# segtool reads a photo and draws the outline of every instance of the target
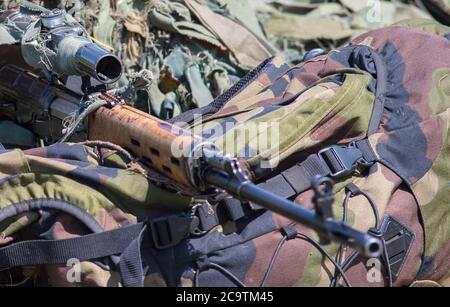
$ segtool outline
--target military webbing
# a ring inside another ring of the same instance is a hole
[[[170,215],[165,217],[156,219],[141,223],[129,225],[117,229],[61,240],[45,240],[23,241],[0,248],[0,267],[17,267],[53,264],[67,264],[68,259],[76,259],[80,261],[86,261],[111,256],[120,256],[120,258],[111,258],[118,267],[122,277],[121,281],[123,286],[132,287],[143,286],[143,272],[141,250],[141,244],[149,245],[158,248],[167,248],[176,246],[192,232],[192,225],[197,225],[191,216],[181,215]],[[204,205],[199,207],[197,215],[200,219],[201,231],[205,233],[220,223],[218,217],[220,213],[215,209],[213,215]],[[233,220],[240,219],[243,215],[242,207],[236,209],[240,205],[233,201],[227,205],[215,207],[221,208],[228,212],[228,216]],[[258,230],[265,233],[275,230],[271,228]],[[229,211],[230,206],[236,208]],[[258,231],[255,235],[260,235]]]
[[[211,211],[208,204],[196,206],[193,215],[175,214],[150,220],[145,223],[129,225],[113,230],[100,232],[78,237],[60,240],[38,240],[18,242],[0,249],[0,267],[17,267],[33,265],[54,264],[65,264],[68,259],[75,258],[81,261],[90,260],[120,254],[133,242],[148,225],[148,232],[152,238],[152,246],[158,249],[165,249],[177,245],[197,228],[199,232],[204,233],[221,224],[226,220],[236,221],[245,215],[242,205],[233,199],[224,201],[224,206],[215,205]],[[33,206],[26,206],[31,210],[41,207],[50,207],[49,202],[42,201]],[[10,206],[8,211],[22,212],[25,207],[19,204],[20,209],[14,210],[15,206]],[[11,213],[5,216],[12,216]],[[62,210],[69,212],[71,210]],[[74,209],[79,211],[75,206]]]
[[[119,255],[121,256],[118,264],[122,275],[122,283],[126,286],[142,286],[142,268],[140,250],[140,242],[143,234],[147,228],[145,223],[139,223],[108,231],[68,239],[58,240],[40,240],[19,242],[0,249],[0,267],[18,267],[34,265],[67,264],[69,259],[76,259],[79,261],[84,261],[103,258],[108,256]]]
[[[259,184],[260,187],[281,197],[288,198],[292,197],[311,188],[312,179],[317,176],[324,177],[329,176],[333,178],[340,178],[349,175],[358,167],[365,164],[370,164],[376,161],[376,157],[371,148],[367,140],[354,142],[353,146],[343,147],[330,147],[323,150],[318,154],[310,155],[307,159],[302,162],[297,164],[276,176],[266,181]]]
[[[6,247],[0,248],[0,267],[18,267],[32,265],[57,264],[65,264],[69,259],[74,258],[82,261],[96,259],[122,253],[132,240],[138,236],[143,227],[142,223],[133,225],[127,226],[118,229],[62,240],[44,240],[24,241],[12,244]]]

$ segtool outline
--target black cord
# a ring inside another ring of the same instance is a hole
[[[320,253],[330,260],[336,269],[340,274],[344,280],[347,287],[352,287],[346,275],[345,271],[333,258],[319,243],[309,236],[302,233],[297,233],[296,238],[302,239],[307,241],[313,245]],[[213,263],[209,263],[202,268],[202,270],[198,269],[195,273],[194,280],[194,286],[199,288],[199,276],[201,272],[210,269],[215,269],[222,273],[239,286],[242,287],[246,287],[244,283],[230,271],[217,264]],[[272,257],[268,268],[265,273],[264,277],[259,287],[264,287],[267,280],[272,270],[276,260],[278,257],[282,247],[287,240],[287,236],[283,236],[278,243],[275,251]]]
[[[200,270],[199,268],[197,271],[194,278],[196,287],[199,287],[199,276],[202,271],[205,271],[209,269],[214,269],[222,273],[237,285],[240,287],[246,287],[246,285],[237,277],[231,272],[223,267],[215,263],[208,263]]]
[[[265,273],[262,281],[260,285],[260,287],[264,287],[267,280],[273,268],[275,262],[277,258],[278,257],[282,247],[286,241],[287,240],[287,236],[283,236],[278,243],[277,247],[273,255],[269,264],[269,266]]]
[[[388,256],[386,246],[384,240],[381,240],[383,247],[383,255],[386,271],[388,286],[388,287],[392,287],[393,285],[393,281],[391,268],[390,268],[388,260]],[[344,272],[348,270],[353,262],[354,262],[359,255],[359,253],[355,251],[346,259],[346,260],[342,266],[342,268]],[[335,285],[338,281],[338,278],[335,282]]]
[[[297,233],[297,238],[304,239],[310,243],[324,256],[330,260],[335,268],[335,273],[330,285],[332,287],[337,287],[340,279],[342,277],[347,287],[352,287],[352,286],[347,277],[346,272],[359,255],[359,253],[355,251],[342,263],[343,251],[346,245],[342,243],[339,248],[337,258],[335,259],[316,241],[311,237],[302,233]],[[201,272],[210,269],[215,269],[222,273],[239,286],[242,287],[246,287],[244,283],[231,272],[219,265],[214,263],[208,263],[202,270],[198,269],[195,274],[194,281],[195,288],[199,286],[199,276]],[[283,236],[278,243],[262,281],[259,287],[264,287],[272,270],[276,260],[278,257],[282,247],[287,240],[287,236]],[[367,193],[360,191],[362,195],[366,197],[370,204],[375,217],[375,227],[379,229],[379,215],[377,207],[371,198]],[[343,206],[343,221],[347,223],[348,217],[348,203],[353,193],[349,192],[346,195]],[[386,259],[386,264],[389,286],[392,286],[392,276],[388,261],[386,248],[384,248],[384,256]],[[385,247],[385,243],[383,241],[383,247]]]
[[[199,277],[200,271],[198,268],[195,273],[194,280],[194,287],[199,287]]]
[[[348,221],[348,203],[352,194],[349,190],[346,194],[343,205],[343,221],[346,222]],[[342,242],[339,247],[336,259],[336,261],[340,266],[342,265],[344,249],[345,249],[347,245]],[[338,276],[338,272],[339,271],[335,270],[335,273],[332,280],[331,279],[330,287],[335,287],[337,286],[335,282]]]
[[[380,225],[380,219],[378,210],[373,200],[366,192],[362,191],[359,192],[368,200],[371,207],[372,208],[375,219],[375,228],[378,229],[379,229]]]
[[[359,189],[358,193],[364,196],[368,201],[372,209],[375,220],[375,229],[379,229],[380,225],[380,221],[379,212],[372,198],[365,192]],[[359,255],[355,250],[344,262],[344,264],[339,263],[342,267],[343,271],[346,272]],[[385,262],[386,269],[388,277],[388,283],[391,287],[392,283],[392,276],[387,255],[387,252],[385,246],[385,241],[381,240],[383,245]],[[349,199],[354,196],[352,192],[349,191],[346,195],[343,206],[344,206],[344,217],[343,219],[345,223],[347,219],[348,205]],[[339,281],[341,272],[335,272],[334,278],[332,281],[330,286],[335,287],[339,284]],[[343,245],[341,244],[339,252],[340,254],[342,250]]]
[[[335,260],[319,243],[312,238],[304,234],[300,233],[296,236],[309,242],[320,252],[326,257],[330,260],[335,267],[340,273],[347,287],[352,287],[345,273],[345,272],[341,267],[341,266],[337,264]]]
[[[344,262],[341,266],[343,271],[346,272],[350,267],[359,255],[360,254],[356,251],[353,251],[350,255]],[[340,278],[339,273],[335,281],[334,286],[337,286]]]
[[[346,195],[343,206],[343,222],[347,223],[348,221],[348,203],[351,196],[351,192],[348,192]],[[340,246],[338,256],[338,261],[337,261],[340,265],[342,264],[343,252],[343,251],[347,245],[345,243],[341,243]]]
[[[393,287],[393,280],[391,268],[389,262],[389,258],[386,247],[385,241],[382,238],[381,240],[383,247],[383,253],[385,266],[386,272],[387,277],[388,287]]]

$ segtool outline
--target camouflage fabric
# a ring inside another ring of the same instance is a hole
[[[450,29],[429,21],[413,20],[363,34],[347,45],[294,66],[287,65],[281,58],[273,58],[260,68],[256,77],[223,95],[225,102],[221,110],[201,123],[195,122],[191,128],[213,141],[229,154],[246,157],[259,181],[275,174],[327,146],[367,139],[377,160],[369,169],[338,181],[335,190],[334,211],[338,219],[343,219],[358,230],[366,231],[390,217],[401,223],[413,237],[397,276],[393,277],[393,286],[450,285],[450,227],[448,202],[450,175],[450,140],[449,136],[450,108],[446,81],[450,59],[446,51],[450,44],[446,37]],[[166,250],[159,250],[147,245],[148,239],[138,239],[142,259],[143,285],[160,286],[328,286],[335,276],[334,257],[347,259],[352,251],[334,244],[318,248],[316,233],[270,212],[251,207],[246,218],[226,222],[200,236],[193,236]],[[106,230],[149,217],[154,218],[172,212],[189,211],[201,204],[209,208],[221,208],[218,204],[166,192],[152,183],[152,178],[121,149],[101,149],[102,145],[88,146],[63,144],[29,151],[9,151],[0,153],[0,215],[25,201],[50,198],[82,208],[97,219]],[[45,214],[28,213],[4,222],[1,245],[24,238],[60,239],[90,232],[71,217],[43,210]],[[67,283],[65,276],[68,268],[64,266],[46,266],[50,285],[120,285],[117,267],[107,259],[82,264],[82,281],[78,284]],[[388,286],[386,267],[382,266],[382,279],[372,278],[371,262],[358,256],[345,271],[348,283],[355,286]],[[246,136],[252,123],[266,123],[264,129],[280,128],[279,143],[269,139],[263,150],[254,145],[255,137]],[[308,190],[296,196],[295,202],[311,209],[312,190]],[[28,280],[35,280],[36,272],[7,270],[1,273],[9,280],[9,274],[23,274]],[[240,142],[230,149],[224,140],[228,136],[244,135]],[[347,192],[350,183],[367,195],[352,195]],[[273,167],[263,169],[262,162]],[[373,213],[372,202],[379,214]],[[337,284],[345,285],[342,279]]]
[[[271,1],[257,0],[185,0],[170,1],[166,0],[138,1],[78,0],[33,0],[32,2],[49,8],[58,7],[65,9],[86,27],[91,35],[106,48],[115,51],[125,63],[126,71],[120,85],[125,85],[135,72],[145,69],[153,71],[154,81],[147,90],[140,91],[129,103],[139,109],[165,119],[169,119],[187,110],[207,105],[257,64],[271,55],[281,54],[290,65],[301,61],[306,51],[315,48],[330,49],[339,47],[350,39],[368,30],[386,26],[407,18],[431,18],[424,6],[421,11],[414,1],[402,1],[316,0],[312,1],[284,0]],[[6,34],[0,25],[0,40],[10,43],[15,41],[9,30]],[[21,1],[16,0],[0,1],[4,7],[17,7]],[[239,37],[232,33],[240,33]]]
[[[439,36],[448,34],[450,29],[425,20],[412,20],[401,25],[373,31],[358,37],[347,46],[293,67],[288,66],[278,59],[273,60],[252,84],[243,89],[226,104],[219,112],[203,123],[204,136],[209,136],[229,154],[247,156],[251,165],[255,167],[265,159],[269,162],[284,160],[296,153],[301,157],[332,144],[346,144],[352,141],[368,137],[380,163],[372,167],[367,178],[356,178],[351,180],[372,196],[380,213],[389,213],[391,200],[409,207],[392,214],[400,220],[408,219],[417,214],[416,200],[424,223],[425,239],[420,232],[416,234],[418,241],[425,240],[425,245],[418,244],[415,248],[423,249],[424,257],[418,277],[442,280],[448,278],[449,264],[443,259],[448,258],[449,237],[447,201],[449,184],[448,157],[448,125],[449,105],[445,95],[445,78],[449,60],[445,53],[449,43],[445,37]],[[280,131],[279,154],[274,151],[261,152],[251,145],[262,135],[245,137],[231,149],[225,147],[227,135],[243,135],[249,130],[248,126],[254,122],[270,124],[265,127],[271,129],[271,123],[278,123]],[[348,203],[354,215],[353,226],[366,231],[373,222],[367,215],[363,198],[354,198]],[[373,119],[367,110],[375,109],[381,98],[385,109],[379,116],[381,126],[372,132],[366,131]],[[329,76],[339,74],[347,68],[359,68],[352,72],[346,72],[342,84],[330,81]],[[226,121],[235,123],[232,129],[220,136],[213,132],[226,125]],[[378,66],[369,60],[375,51],[385,63]],[[307,191],[296,199],[306,203],[311,195]],[[337,199],[344,197],[342,187],[349,182],[343,182],[337,190]],[[317,263],[324,261],[319,254],[308,259]],[[410,224],[411,229],[419,229],[419,223]],[[340,204],[336,204],[335,212],[339,212]],[[438,261],[444,265],[438,269]],[[379,86],[384,88],[380,94]]]
[[[171,205],[173,209],[187,207],[192,203],[190,199],[177,197],[154,188],[144,176],[127,169],[127,158],[109,150],[101,150],[101,154],[90,148],[79,145],[64,144],[23,152],[18,150],[1,153],[0,157],[3,176],[0,189],[1,217],[9,209],[25,203],[52,201],[62,208],[63,204],[81,208],[95,218],[103,230],[108,231],[132,224],[149,214],[154,217],[164,213],[158,207]],[[300,234],[310,234],[309,229],[295,225],[300,238],[285,242],[266,281],[262,283],[276,246],[283,237],[281,227],[293,227],[290,221],[269,212],[256,212],[250,221],[241,221],[234,226],[243,231],[228,233],[224,238],[224,229],[220,227],[201,237],[191,239],[169,250],[155,250],[145,245],[142,253],[145,275],[144,286],[236,286],[235,282],[222,272],[209,268],[210,263],[225,268],[248,286],[300,286],[327,285],[330,267],[307,241],[303,240]],[[32,211],[21,213],[2,222],[0,246],[16,241],[34,239],[61,240],[89,234],[92,230],[75,217],[63,212],[43,208],[39,213]],[[28,268],[22,272],[12,268],[4,268],[0,274],[0,279],[4,285],[12,285],[11,280],[18,284],[64,286],[121,286],[121,275],[109,259],[100,259],[94,262],[86,261],[80,262],[81,280],[77,283],[69,282],[66,277],[71,267],[64,265],[46,265],[43,272],[41,268]],[[407,192],[396,192],[400,194],[390,200],[387,212],[404,221],[413,220],[417,236],[422,234],[416,210],[412,210],[414,202]],[[421,253],[418,240],[397,285],[407,285],[414,279]],[[349,273],[353,285],[370,285],[365,280],[366,266],[360,261]],[[309,197],[299,196],[298,201],[310,207]],[[372,180],[376,180],[382,173],[376,172]],[[386,167],[383,172],[393,175]]]
[[[39,148],[26,151],[14,150],[0,153],[2,182],[0,206],[2,209],[36,201],[54,201],[61,207],[65,204],[82,209],[91,216],[95,217],[98,224],[103,230],[110,230],[135,222],[139,219],[145,218],[152,207],[154,211],[158,210],[160,201],[173,205],[172,210],[178,210],[190,206],[191,198],[180,197],[157,188],[148,181],[141,167],[130,161],[127,152],[108,149],[110,146],[104,144],[94,148],[80,145],[63,144],[45,148]],[[74,217],[57,210],[44,209],[40,214],[28,212],[3,220],[0,227],[1,231],[0,246],[15,240],[33,238],[58,239],[65,239],[86,234],[93,230]],[[110,270],[105,270],[91,262],[81,263],[81,271],[84,285],[111,286],[118,285],[120,278]],[[2,270],[0,280],[3,285],[8,285],[13,280],[20,280],[29,285],[39,282],[39,267],[34,270],[26,270],[23,275],[12,269]],[[42,285],[66,286],[71,285],[65,278],[68,266],[47,266],[48,280],[41,280]],[[28,227],[31,223],[36,227],[31,233]],[[4,215],[6,210],[0,210]]]
[[[166,0],[150,1],[109,1],[91,0],[89,1],[32,1],[48,8],[57,6],[65,9],[84,25],[95,41],[108,50],[114,50],[124,63],[127,70],[118,86],[126,85],[134,73],[147,69],[153,73],[154,79],[149,89],[140,91],[130,104],[144,111],[166,119],[170,118],[188,109],[205,106],[226,90],[249,70],[276,51],[262,38],[258,37],[245,27],[234,21],[228,15],[222,16],[205,5],[201,5],[194,1],[170,1]],[[2,25],[0,29],[0,42],[7,45],[18,41],[15,38],[16,33],[11,30],[2,29],[8,25]],[[19,2],[22,7],[32,7],[29,1],[9,1],[1,4],[6,7],[17,7]],[[230,28],[234,32],[240,32],[240,36],[230,35]]]

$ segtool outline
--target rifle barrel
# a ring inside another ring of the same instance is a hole
[[[343,242],[354,248],[368,258],[377,257],[381,254],[382,248],[380,240],[370,235],[353,229],[343,222],[338,222],[334,220],[322,220],[312,211],[302,207],[298,204],[266,191],[249,181],[243,182],[230,177],[226,174],[212,169],[205,172],[205,180],[212,185],[225,190],[240,198],[257,204],[269,210],[279,214],[296,222],[311,228],[319,233],[328,234],[333,240]]]

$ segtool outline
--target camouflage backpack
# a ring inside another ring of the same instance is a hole
[[[334,214],[361,231],[369,231],[383,239],[385,251],[381,259],[364,259],[348,247],[336,244],[322,246],[309,229],[254,205],[227,198],[212,200],[206,197],[188,197],[162,189],[164,178],[157,178],[122,149],[108,143],[63,144],[25,151],[5,151],[0,154],[0,245],[1,279],[51,285],[152,286],[367,286],[450,285],[450,209],[449,205],[450,173],[450,85],[448,78],[450,67],[448,28],[420,20],[369,32],[355,39],[348,45],[289,68],[280,58],[268,59],[208,106],[181,115],[173,121],[188,122],[193,130],[212,140],[227,153],[246,158],[260,186],[281,196],[295,200],[301,206],[312,207],[311,178],[317,175],[334,178],[335,184]],[[267,147],[258,146],[257,140],[265,135]],[[225,140],[240,137],[232,146]],[[201,123],[194,113],[205,115]]]

